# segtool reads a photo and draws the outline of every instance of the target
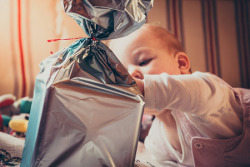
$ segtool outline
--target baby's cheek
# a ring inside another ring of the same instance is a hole
[[[151,63],[145,67],[144,70],[144,74],[149,74],[153,75],[156,74],[160,74],[164,71],[164,67],[158,65],[160,64],[157,63]]]
[[[177,75],[181,74],[179,68],[175,66],[169,65],[171,66],[167,66],[163,68],[162,69],[161,73],[166,73],[170,75]]]

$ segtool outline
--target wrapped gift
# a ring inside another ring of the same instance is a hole
[[[141,120],[144,104],[143,98],[133,79],[111,50],[99,40],[119,38],[128,35],[140,27],[146,21],[146,16],[152,5],[152,0],[64,0],[62,2],[65,12],[74,19],[85,31],[89,38],[83,38],[78,40],[68,47],[56,53],[43,61],[40,65],[41,71],[36,77],[35,88],[28,128],[22,160],[21,167],[34,166],[45,167],[54,166],[76,167],[80,166],[95,167],[133,166],[134,162]]]

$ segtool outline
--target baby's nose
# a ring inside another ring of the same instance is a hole
[[[143,80],[144,78],[143,74],[138,71],[134,71],[136,72],[131,73],[131,76],[135,78]]]
[[[135,78],[143,80],[144,79],[144,75],[143,74],[141,70],[140,72],[140,68],[136,66],[132,65],[129,65],[127,68],[130,75]]]

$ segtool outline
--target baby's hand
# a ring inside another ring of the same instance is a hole
[[[144,96],[144,81],[140,79],[134,78],[133,79],[135,80],[138,87],[142,95]]]

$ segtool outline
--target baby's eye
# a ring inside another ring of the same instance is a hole
[[[139,62],[139,66],[144,66],[148,64],[152,59],[149,59],[145,60],[140,63]]]

